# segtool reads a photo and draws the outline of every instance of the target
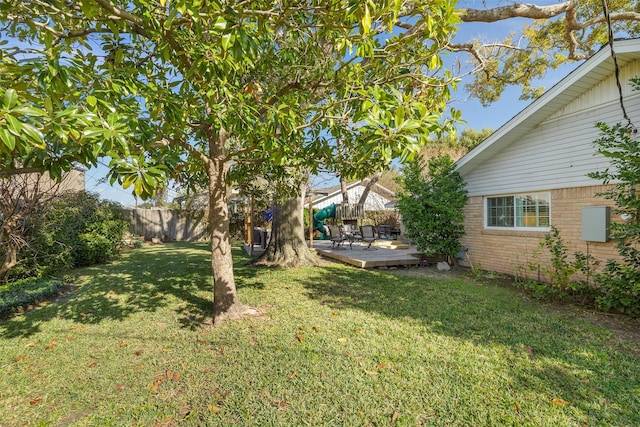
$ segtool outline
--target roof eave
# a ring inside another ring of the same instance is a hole
[[[613,62],[609,47],[605,46],[592,57],[575,69],[546,92],[513,117],[475,148],[456,162],[456,170],[463,175],[475,169],[481,160],[490,156],[492,152],[516,140],[523,134],[533,128],[560,108],[569,103],[571,99],[575,99],[575,95],[568,96],[562,103],[557,103],[551,110],[543,111],[555,100],[560,100],[562,95],[567,94],[581,81],[591,73],[599,68],[605,70],[609,66],[613,71]],[[640,39],[615,41],[614,48],[619,58],[622,54],[637,53],[640,49]],[[593,87],[594,83],[588,87]]]

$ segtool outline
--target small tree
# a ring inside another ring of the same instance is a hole
[[[454,163],[448,155],[442,155],[429,160],[425,174],[425,162],[420,158],[402,167],[403,175],[400,180],[402,189],[399,195],[398,205],[406,231],[406,236],[417,246],[418,250],[429,255],[441,255],[454,256],[460,249],[459,238],[464,235],[463,221],[464,217],[463,209],[467,200],[467,195],[463,179],[455,170]]]
[[[611,223],[611,237],[618,240],[615,245],[622,261],[612,259],[608,260],[603,272],[596,277],[601,292],[597,302],[605,310],[617,310],[640,316],[640,193],[637,188],[640,184],[640,146],[634,134],[629,126],[618,124],[611,126],[598,122],[597,126],[601,132],[601,136],[595,143],[598,152],[610,160],[612,167],[602,171],[590,173],[590,177],[601,180],[604,184],[615,183],[610,190],[602,194],[605,198],[615,201],[617,213],[626,218],[625,223]],[[639,88],[638,79],[633,79],[635,88]]]

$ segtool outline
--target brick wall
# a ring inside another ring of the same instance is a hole
[[[465,208],[465,227],[466,235],[461,239],[461,243],[468,248],[468,253],[474,267],[519,276],[525,275],[530,278],[537,279],[537,271],[531,271],[522,267],[533,261],[532,254],[536,251],[540,252],[539,245],[544,239],[546,232],[506,230],[490,230],[484,228],[483,196],[470,197]],[[581,241],[582,230],[581,219],[583,206],[611,206],[611,222],[619,221],[618,217],[613,211],[614,202],[595,195],[606,190],[604,185],[586,187],[551,190],[551,222],[559,230],[560,236],[569,249],[569,260],[574,260],[573,253],[577,251],[589,253],[601,261],[600,269],[607,259],[618,257],[614,241],[603,243]],[[547,251],[543,250],[540,263],[548,262]]]

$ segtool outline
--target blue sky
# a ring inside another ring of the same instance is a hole
[[[520,89],[516,87],[507,88],[499,100],[488,107],[484,107],[475,99],[470,98],[464,90],[464,80],[460,85],[459,90],[453,94],[452,106],[462,111],[462,117],[466,122],[464,127],[480,130],[484,128],[497,129],[527,106],[532,101],[522,101],[518,99],[520,95]],[[501,41],[511,32],[518,32],[528,20],[520,19],[511,19],[511,20],[494,23],[465,23],[461,25],[455,40],[459,42],[469,41],[474,36],[487,41]],[[102,199],[114,200],[126,206],[135,206],[135,200],[130,191],[124,190],[115,183],[113,187],[106,183],[99,182],[107,174],[107,168],[102,165],[97,168],[88,170],[86,174],[86,190],[98,193]],[[574,64],[550,71],[538,85],[544,86],[549,89],[578,65]],[[463,0],[458,2],[458,7],[480,8],[504,5],[503,1]],[[557,0],[543,0],[534,2],[539,5],[556,4]],[[175,191],[169,190],[170,197],[175,195]]]

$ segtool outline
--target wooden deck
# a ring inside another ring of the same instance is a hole
[[[332,248],[332,241],[314,240],[313,245],[313,250],[319,255],[361,268],[389,267],[396,266],[411,266],[420,264],[420,260],[411,254],[417,254],[417,250],[415,246],[411,246],[399,249],[391,249],[390,241],[383,241],[375,242],[370,249],[366,249],[366,244],[354,243],[351,249],[347,242],[344,247],[336,248]],[[264,251],[259,245],[255,245],[252,252],[249,246],[245,243],[244,248],[247,254],[254,256],[260,256]]]
[[[374,243],[369,250],[365,248],[368,246],[354,243],[351,249],[347,243],[344,247],[336,248],[332,248],[331,241],[314,240],[313,244],[313,248],[319,255],[346,263],[361,268],[369,268],[398,266],[419,265],[420,259],[412,255],[417,253],[415,246],[411,246],[400,249],[391,249],[388,245],[384,245],[384,241]]]

